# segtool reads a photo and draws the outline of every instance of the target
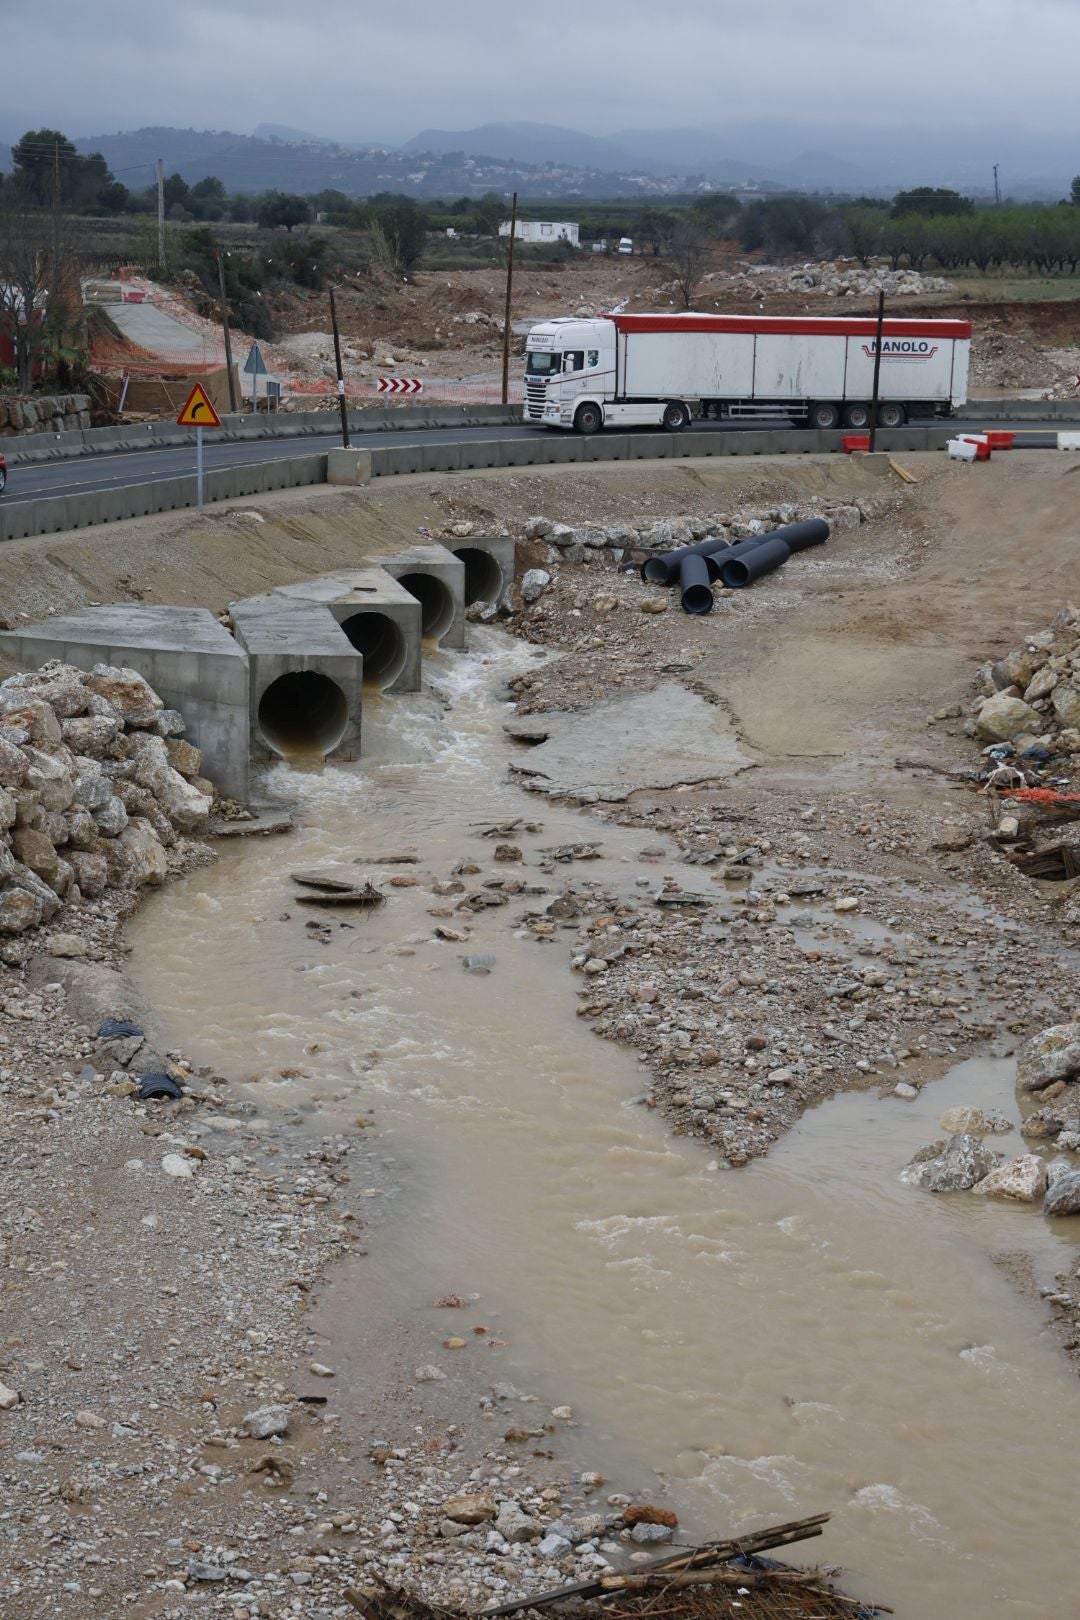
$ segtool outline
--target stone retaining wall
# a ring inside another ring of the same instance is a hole
[[[62,394],[28,398],[0,397],[0,438],[33,433],[74,431],[90,427],[90,398],[84,394]]]

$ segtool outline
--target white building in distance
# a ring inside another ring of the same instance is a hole
[[[515,239],[532,244],[552,243],[563,239],[575,247],[580,247],[579,227],[576,222],[543,221],[525,220],[520,218],[516,220]],[[499,236],[508,237],[510,233],[510,221],[503,221],[499,227]]]

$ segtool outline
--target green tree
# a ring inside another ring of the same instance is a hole
[[[824,205],[809,197],[783,196],[754,202],[745,209],[742,222],[742,245],[749,252],[762,247],[771,253],[797,253],[805,255],[813,251],[816,237],[829,214]]]
[[[97,201],[98,206],[111,214],[116,214],[128,211],[132,198],[128,188],[118,180],[113,179],[104,186],[98,194]]]
[[[725,227],[729,227],[741,214],[742,206],[736,197],[725,193],[711,193],[697,198],[692,204],[689,211],[691,217],[695,222],[714,236],[726,235]]]
[[[670,211],[648,206],[639,211],[633,226],[633,235],[636,240],[648,246],[654,256],[659,256],[664,247],[669,244],[676,229],[677,223],[676,216]]]
[[[885,211],[879,208],[853,207],[844,210],[843,215],[844,236],[846,251],[855,256],[864,267],[869,265],[871,259],[881,251],[883,225],[886,217]]]
[[[210,221],[220,220],[224,216],[226,209],[226,194],[223,182],[215,176],[208,176],[196,183],[190,188],[186,201],[186,207],[193,217],[199,220]]]
[[[80,158],[73,143],[59,131],[49,128],[27,131],[11,149],[14,176],[22,183],[24,202],[44,206],[53,200],[57,176],[59,177],[61,201],[71,182],[71,178]]]
[[[38,203],[30,177],[5,184],[0,201],[0,321],[12,335],[19,392],[30,393],[46,338],[46,325],[51,301],[60,301],[70,264],[64,219]]]
[[[898,193],[893,200],[892,214],[895,219],[911,215],[930,217],[946,214],[971,214],[975,209],[971,199],[951,189],[924,186]]]
[[[103,191],[115,182],[101,153],[80,154],[70,140],[59,131],[44,128],[27,132],[12,149],[13,174],[22,188],[24,197],[38,206],[50,205],[57,201],[66,208],[77,209],[98,206]]]
[[[283,228],[290,234],[295,226],[308,223],[310,216],[310,209],[307,200],[300,195],[269,191],[259,201],[256,213],[258,225],[266,229]]]
[[[163,185],[164,205],[167,214],[174,208],[186,208],[190,188],[188,184],[179,173],[174,173],[165,179]]]
[[[477,233],[484,236],[498,237],[500,225],[509,218],[510,211],[504,198],[499,192],[489,191],[473,203],[471,209]]]
[[[384,268],[407,277],[422,259],[427,244],[427,223],[423,213],[414,200],[402,197],[387,204],[368,209],[367,226],[372,239],[373,260]]]

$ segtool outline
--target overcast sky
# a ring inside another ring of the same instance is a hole
[[[261,121],[283,123],[342,140],[404,140],[424,127],[467,128],[493,120],[527,119],[605,134],[626,127],[737,126],[737,119],[769,112],[814,126],[850,116],[853,157],[863,130],[885,126],[1060,133],[1070,173],[1080,166],[1080,145],[1075,138],[1080,54],[1080,0],[975,0],[967,5],[925,0],[698,0],[679,6],[659,0],[321,0],[56,0],[36,5],[0,0],[3,74],[0,113],[4,133],[49,125],[79,137],[154,124],[250,132]]]

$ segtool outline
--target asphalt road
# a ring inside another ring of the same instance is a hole
[[[195,446],[177,448],[111,452],[9,468],[7,489],[2,498],[5,504],[129,487],[163,478],[194,474]],[[339,434],[332,434],[214,445],[211,431],[207,434],[204,453],[206,470],[321,453],[341,443]],[[354,443],[375,448],[421,445],[437,438],[440,443],[462,443],[494,439],[516,439],[526,435],[538,436],[548,431],[518,424],[498,426],[406,430],[370,436],[357,436]],[[1031,448],[1055,448],[1059,423],[1041,425],[1026,421],[996,421],[985,423],[975,417],[949,420],[948,425],[963,433],[987,428],[1016,431],[1019,443]],[[791,426],[787,419],[741,423],[695,422],[694,431],[733,433]]]

